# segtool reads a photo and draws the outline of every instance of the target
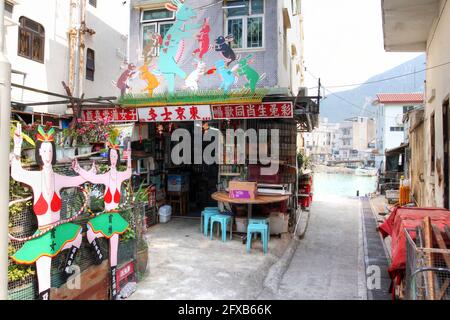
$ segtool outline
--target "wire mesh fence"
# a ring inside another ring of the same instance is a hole
[[[119,265],[128,261],[136,259],[139,240],[140,238],[142,248],[146,243],[144,237],[145,231],[144,220],[145,212],[144,205],[139,205],[124,207],[121,214],[129,223],[129,235],[126,240],[119,243],[118,260]],[[34,265],[18,265],[10,258],[8,262],[8,299],[13,300],[33,300],[37,298],[38,292],[36,270]],[[12,201],[9,212],[9,231],[12,236],[22,239],[33,235],[38,229],[37,219],[33,210],[33,200],[31,194],[21,194],[21,199],[11,195]],[[83,212],[73,223],[83,228],[83,242],[73,265],[79,266],[81,273],[97,263],[94,250],[86,239],[87,223],[93,216],[87,212]],[[78,188],[71,188],[61,191],[62,207],[59,219],[63,220],[73,217],[83,206],[85,199],[82,191]],[[51,288],[59,288],[67,282],[67,277],[64,272],[65,264],[69,250],[67,250],[52,259],[51,276]],[[10,257],[23,246],[24,242],[9,240],[9,253]],[[98,242],[105,258],[109,256],[109,247],[107,239],[101,238]],[[54,172],[72,177],[75,173],[70,168],[66,167],[56,167]]]
[[[407,255],[406,268],[406,286],[405,298],[409,300],[450,300],[450,249],[446,249],[424,248],[421,242],[420,230],[405,230],[406,236]],[[410,231],[416,232],[417,236],[415,240],[411,237]]]

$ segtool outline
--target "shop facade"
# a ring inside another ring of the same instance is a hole
[[[14,151],[11,189],[17,191],[11,200],[10,217],[10,275],[9,288],[11,299],[109,299],[126,298],[140,278],[145,277],[148,257],[146,229],[159,222],[159,209],[169,205],[174,216],[198,219],[205,208],[213,207],[236,218],[232,228],[245,233],[246,217],[253,216],[275,217],[278,227],[275,234],[292,233],[295,228],[298,203],[298,134],[317,127],[320,97],[308,97],[306,90],[300,90],[302,80],[301,49],[292,39],[293,29],[299,27],[301,21],[291,1],[278,2],[259,0],[226,2],[229,6],[237,4],[245,11],[224,9],[211,1],[187,1],[175,0],[170,3],[149,1],[133,1],[131,16],[140,13],[139,33],[147,39],[138,58],[130,56],[127,67],[115,83],[121,94],[120,98],[87,99],[58,94],[73,110],[74,117],[50,121],[44,116],[37,122],[35,113],[25,114],[19,109],[13,120],[11,147]],[[256,194],[282,197],[283,201],[273,201],[251,207],[213,199],[216,192],[228,192],[235,182],[253,183]],[[49,154],[47,167],[42,165],[43,155],[42,144]],[[135,40],[132,26],[130,32],[130,52],[134,52]],[[245,21],[248,38],[232,25],[243,26]],[[21,255],[33,253],[39,247],[38,255],[20,259]],[[226,27],[214,22],[214,17],[225,16],[220,20]],[[26,146],[34,152],[34,159],[25,152]],[[49,169],[50,178],[45,178],[45,168]],[[24,171],[35,178],[27,180]],[[165,18],[152,21],[161,13]],[[39,196],[44,190],[51,196]],[[37,103],[46,107],[48,102]]]

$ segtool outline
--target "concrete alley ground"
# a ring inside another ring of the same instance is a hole
[[[328,196],[323,198],[316,198],[311,211],[311,216],[308,229],[305,238],[301,240],[289,266],[281,280],[277,289],[267,290],[259,297],[262,299],[307,300],[359,300],[366,299],[365,285],[366,281],[365,273],[362,228],[360,204],[360,200],[341,197]]]
[[[146,279],[139,283],[137,292],[132,295],[130,299],[139,300],[181,300],[212,299],[217,300],[256,299],[261,292],[263,282],[269,269],[286,250],[290,242],[288,236],[281,239],[272,237],[269,246],[269,254],[264,257],[260,240],[255,242],[251,254],[246,254],[246,248],[239,239],[229,240],[225,243],[216,238],[212,241],[200,234],[200,220],[174,219],[167,224],[160,224],[150,229],[148,233],[149,247],[149,267],[150,271]]]
[[[150,230],[149,235],[150,250],[149,259],[150,272],[147,278],[138,285],[138,290],[131,298],[136,300],[149,299],[226,299],[292,299],[296,300],[311,299],[342,299],[347,300],[366,299],[364,256],[360,200],[338,197],[324,199],[317,198],[312,209],[309,227],[304,239],[298,242],[282,239],[272,238],[269,249],[269,255],[263,256],[259,242],[254,248],[251,254],[247,254],[241,241],[235,240],[224,243],[218,240],[211,241],[200,234],[198,220],[175,219],[165,225],[158,225]],[[284,269],[276,266],[286,260]],[[273,286],[266,286],[270,281]]]

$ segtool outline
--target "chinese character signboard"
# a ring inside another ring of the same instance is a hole
[[[139,118],[141,122],[173,122],[196,121],[208,121],[212,120],[211,112],[211,108],[207,105],[203,105],[197,106],[192,106],[163,107],[155,107],[145,108],[139,109]]]
[[[293,118],[294,114],[293,106],[292,102],[280,102],[276,103],[247,104],[243,105],[218,105],[212,106],[212,111],[214,120],[233,119],[255,119],[262,118],[260,119],[281,118]]]
[[[82,118],[84,122],[94,122],[103,119],[107,118],[109,121],[117,123],[124,122],[138,122],[138,114],[136,109],[130,109],[112,108],[109,109],[84,109],[82,114]]]

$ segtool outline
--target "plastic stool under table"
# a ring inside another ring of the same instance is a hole
[[[224,215],[218,214],[220,215],[215,215],[211,217],[210,226],[210,238],[212,241],[213,237],[213,227],[215,223],[220,223],[221,227],[222,235],[222,241],[226,243],[227,227],[229,223],[230,225],[230,240],[232,239],[232,235],[233,229],[232,231],[233,225],[233,220],[232,216]]]

